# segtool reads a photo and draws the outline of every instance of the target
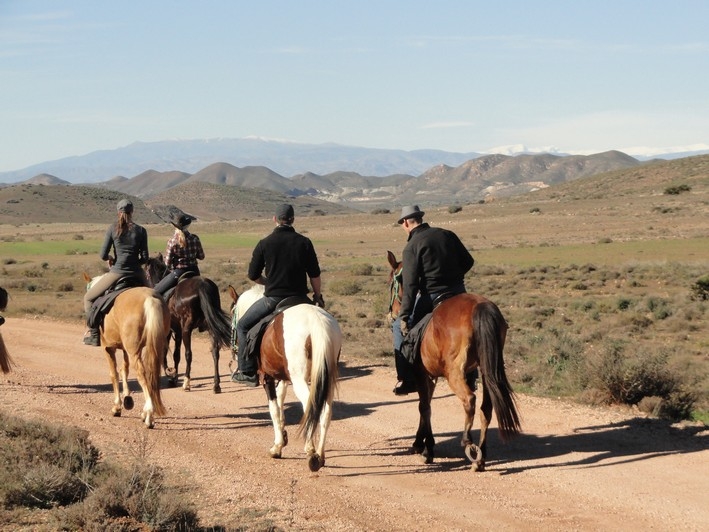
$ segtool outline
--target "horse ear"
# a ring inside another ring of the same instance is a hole
[[[397,261],[395,256],[391,251],[387,251],[387,259],[392,269],[396,270],[398,266],[398,261]]]
[[[233,302],[236,303],[238,299],[238,295],[235,289],[232,285],[229,285],[228,288],[229,293],[232,298]]]
[[[84,279],[87,283],[91,281],[91,277],[89,276],[87,272],[83,271],[82,274],[83,279]]]

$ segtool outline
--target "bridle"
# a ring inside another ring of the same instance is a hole
[[[400,307],[402,301],[401,296],[403,272],[403,265],[400,263],[395,270],[392,271],[391,279],[389,283],[390,298],[389,303],[389,315],[394,319],[396,318],[393,309],[395,303],[398,303]]]

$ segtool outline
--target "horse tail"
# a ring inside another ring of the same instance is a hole
[[[207,327],[212,338],[217,342],[220,347],[231,347],[231,320],[229,315],[222,310],[219,290],[216,284],[210,279],[203,278],[203,282],[199,284],[198,290],[200,305]]]
[[[342,333],[336,320],[330,315],[318,309],[315,314],[316,323],[310,327],[311,358],[310,391],[309,399],[300,426],[300,433],[305,436],[306,441],[310,440],[318,424],[325,405],[331,405],[337,389],[339,374],[338,362],[342,344]]]
[[[520,419],[517,411],[515,395],[506,376],[503,355],[504,341],[507,328],[507,324],[500,310],[494,303],[487,301],[477,305],[473,315],[473,322],[475,342],[480,362],[483,385],[489,394],[496,416],[501,436],[504,441],[519,433],[521,429]]]
[[[9,354],[7,350],[1,333],[0,335],[0,370],[5,374],[10,372],[13,364],[13,361]]]
[[[143,366],[143,371],[155,414],[161,416],[166,414],[166,410],[162,401],[160,390],[160,378],[163,358],[167,348],[167,322],[168,316],[165,310],[165,304],[158,294],[146,298],[143,304],[145,319],[142,343],[144,345],[143,354],[140,358]]]

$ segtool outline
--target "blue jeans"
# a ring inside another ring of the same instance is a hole
[[[395,359],[395,364],[397,376],[397,380],[403,381],[408,379],[410,372],[410,366],[402,354],[401,350],[401,346],[404,337],[401,331],[401,320],[398,316],[392,323],[393,348]]]
[[[199,275],[199,269],[195,268],[183,268],[179,269],[176,269],[169,272],[155,285],[154,290],[163,295],[176,286],[180,277],[187,272],[193,272],[197,275]]]
[[[257,354],[246,358],[246,338],[248,331],[267,315],[274,311],[279,302],[283,300],[283,297],[263,297],[252,304],[244,314],[237,320],[237,334],[238,350],[237,355],[239,372],[252,374],[255,373],[258,367]]]

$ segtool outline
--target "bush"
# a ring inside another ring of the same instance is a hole
[[[370,264],[358,264],[360,265],[355,265],[351,267],[350,271],[353,275],[368,276],[372,275],[373,270],[373,266]]]
[[[699,278],[691,287],[691,299],[699,301],[704,301],[709,300],[709,275]]]
[[[683,192],[687,192],[691,190],[691,187],[685,184],[675,186],[670,186],[664,189],[664,195],[678,195]]]
[[[453,206],[449,206],[448,211],[450,214],[454,214],[462,211],[462,206],[456,205],[451,205]]]
[[[343,296],[354,295],[361,291],[361,287],[358,282],[351,280],[338,280],[340,281],[335,281],[330,284],[329,288],[334,294]]]

